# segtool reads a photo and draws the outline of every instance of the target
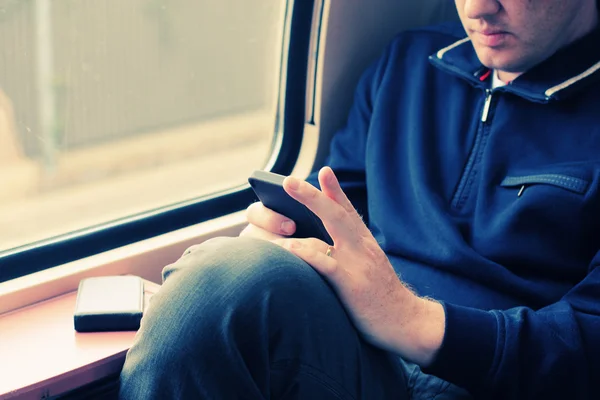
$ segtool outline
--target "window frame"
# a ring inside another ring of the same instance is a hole
[[[248,183],[227,190],[170,205],[156,210],[141,213],[114,221],[0,252],[0,283],[140,241],[239,211],[257,200]],[[289,174],[297,162],[303,137],[306,101],[306,86],[309,64],[309,49],[313,19],[314,0],[288,0],[286,5],[282,47],[280,83],[277,104],[276,120],[270,158],[264,169],[283,174]]]

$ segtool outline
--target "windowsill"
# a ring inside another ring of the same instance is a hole
[[[0,386],[0,399],[37,399],[59,395],[120,371],[127,352],[133,341],[136,332],[77,333],[73,326],[73,313],[77,292],[73,291],[46,301],[0,316],[0,369],[1,373]],[[160,285],[145,281],[145,300],[147,305],[149,299],[158,289]]]
[[[162,268],[178,259],[188,247],[217,236],[237,236],[246,223],[244,212],[239,212],[132,244],[42,271],[9,281],[0,284],[0,315],[76,290],[81,279],[96,276],[129,274],[140,276],[145,279],[157,283],[161,282],[161,274]]]

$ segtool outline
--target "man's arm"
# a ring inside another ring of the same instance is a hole
[[[498,399],[588,399],[597,397],[596,383],[600,378],[600,251],[594,260],[587,277],[558,302],[537,311],[523,307],[502,311],[491,311],[440,303],[418,297],[402,284],[385,255],[340,188],[331,169],[323,168],[319,175],[321,191],[294,178],[287,178],[283,185],[286,191],[320,217],[335,243],[333,248],[316,239],[291,239],[275,241],[307,262],[330,282],[357,328],[368,342],[420,364],[425,371],[463,387],[479,398]]]
[[[446,304],[446,328],[444,342],[435,361],[426,371],[462,386],[483,397],[497,399],[585,399],[598,398],[600,391],[597,385],[600,375],[600,251],[591,264],[589,275],[559,301],[536,311],[523,307],[502,311],[486,311]]]
[[[284,182],[284,189],[295,199],[304,204],[320,218],[336,245],[332,246],[317,239],[291,239],[274,241],[304,260],[319,272],[331,284],[363,338],[375,346],[399,354],[404,358],[425,366],[430,364],[441,346],[445,328],[445,317],[442,305],[432,300],[420,298],[402,283],[385,254],[341,188],[332,170],[327,167],[320,170],[318,177],[321,190],[290,176]]]

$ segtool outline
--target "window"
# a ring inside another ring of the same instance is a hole
[[[223,213],[243,208],[252,200],[248,189],[243,201],[233,199],[253,169],[263,168],[272,157],[272,151],[299,144],[298,134],[294,139],[283,140],[273,135],[292,119],[301,121],[303,110],[289,111],[291,98],[303,106],[307,48],[312,2],[213,0],[0,0],[0,281],[194,223],[218,214],[206,199],[218,201]],[[42,257],[44,261],[15,268],[14,256]],[[294,39],[290,31],[298,32],[300,39]],[[292,63],[295,53],[301,64]],[[285,86],[285,99],[280,95]]]

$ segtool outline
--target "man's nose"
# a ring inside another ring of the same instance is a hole
[[[494,15],[500,11],[501,7],[501,3],[497,0],[465,0],[464,7],[464,14],[467,18],[472,19],[477,19],[489,17]]]

